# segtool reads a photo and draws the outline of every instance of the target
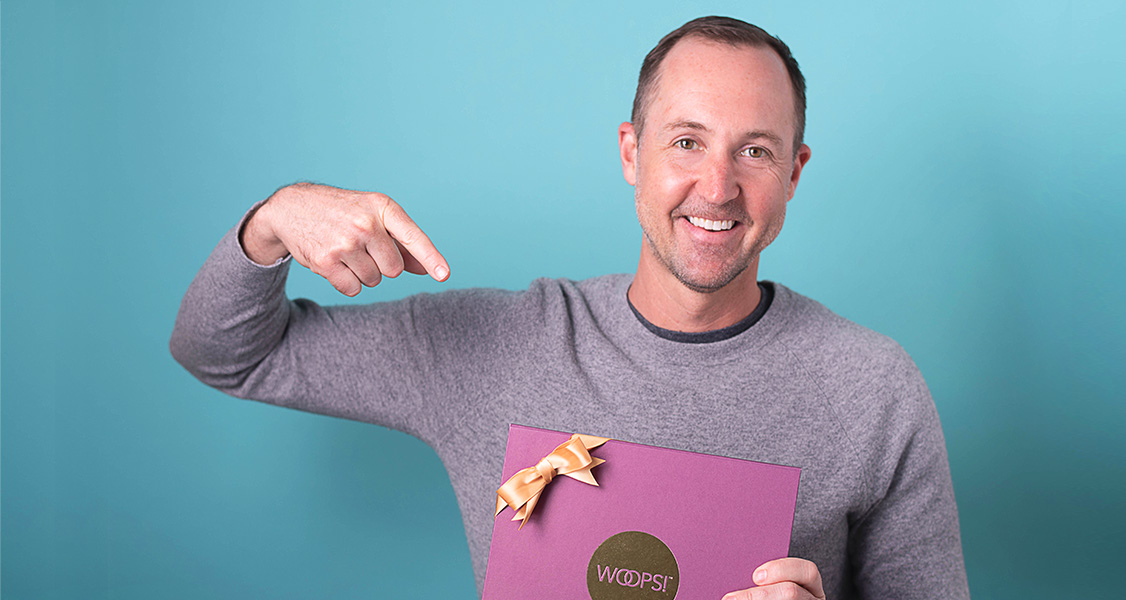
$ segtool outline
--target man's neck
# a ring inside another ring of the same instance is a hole
[[[757,258],[738,276],[723,288],[709,292],[700,292],[688,288],[652,257],[646,257],[644,251],[637,271],[628,293],[630,303],[651,323],[659,327],[675,331],[690,332],[712,331],[734,325],[750,314],[760,302],[761,292],[757,283]]]

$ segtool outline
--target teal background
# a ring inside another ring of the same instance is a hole
[[[455,500],[440,462],[423,443],[381,428],[230,399],[201,385],[171,360],[166,345],[181,294],[217,239],[255,202],[285,183],[305,179],[389,193],[407,207],[449,258],[454,277],[444,286],[409,276],[364,292],[356,302],[469,285],[521,289],[537,276],[579,278],[634,269],[640,235],[616,154],[616,126],[627,117],[641,58],[663,34],[696,15],[725,13],[757,23],[790,43],[810,82],[807,142],[814,149],[780,240],[764,254],[762,274],[820,300],[840,314],[901,341],[926,374],[945,426],[972,592],[976,598],[1120,597],[1126,498],[1124,252],[1114,236],[1126,223],[1122,166],[1126,158],[1126,10],[1121,2],[903,3],[675,2],[510,4],[307,2],[107,2],[6,0],[0,8],[2,73],[2,450],[2,591],[4,598],[474,597],[475,589]],[[295,270],[289,292],[328,303],[350,301],[304,270]]]

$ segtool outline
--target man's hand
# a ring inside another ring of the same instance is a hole
[[[243,248],[251,259],[259,264],[270,265],[289,254],[299,263],[325,278],[344,295],[355,296],[364,286],[375,287],[384,276],[395,278],[405,270],[417,274],[428,274],[439,282],[449,277],[448,264],[429,239],[398,204],[385,194],[354,191],[307,183],[299,183],[280,189],[249,218],[241,234]]]
[[[753,580],[758,587],[732,592],[725,595],[722,600],[805,600],[809,599],[826,600],[819,571],[813,562],[797,558],[783,558],[765,563],[754,571]]]

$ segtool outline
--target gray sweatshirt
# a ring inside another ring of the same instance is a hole
[[[625,295],[633,277],[617,274],[580,281],[539,279],[520,292],[485,289],[456,290],[361,306],[326,307],[284,296],[289,260],[265,268],[248,260],[237,243],[237,226],[223,238],[190,286],[182,302],[171,341],[172,355],[201,381],[234,396],[391,427],[420,438],[435,450],[447,469],[460,506],[480,592],[484,576],[508,426],[514,423],[802,468],[790,553],[818,564],[829,599],[968,598],[955,501],[941,427],[933,401],[913,361],[894,341],[839,317],[825,307],[776,283],[770,309],[749,329],[729,339],[708,343],[673,342],[650,331],[630,309]]]

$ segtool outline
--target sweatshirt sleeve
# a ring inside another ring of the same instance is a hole
[[[885,446],[878,454],[884,456],[873,469],[873,504],[850,525],[849,547],[856,584],[863,598],[969,598],[956,505],[943,433],[935,405],[921,374],[911,359],[900,349],[899,361],[886,375],[887,390],[897,397],[897,413],[886,421],[874,423],[872,429],[885,432]],[[878,442],[867,440],[871,447],[878,446]]]
[[[310,412],[379,424],[409,433],[430,443],[451,426],[457,407],[439,399],[455,397],[458,372],[473,368],[472,353],[464,353],[466,347],[481,347],[489,329],[476,327],[477,337],[446,345],[443,323],[489,320],[489,314],[465,314],[460,311],[472,304],[457,293],[415,296],[394,302],[326,307],[305,299],[288,300],[284,291],[291,258],[263,267],[247,258],[237,239],[241,223],[223,237],[192,282],[181,303],[170,342],[172,356],[202,382],[231,395]]]

